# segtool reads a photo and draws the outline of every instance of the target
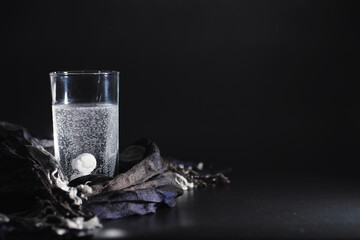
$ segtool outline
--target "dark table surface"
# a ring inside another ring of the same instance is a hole
[[[132,217],[104,222],[104,228],[95,233],[95,239],[116,238],[120,239],[157,238],[195,238],[199,239],[220,238],[340,238],[360,238],[360,185],[358,179],[327,177],[265,177],[254,177],[234,178],[230,185],[211,188],[191,190],[185,192],[183,196],[178,198],[176,207],[159,209],[155,214]]]

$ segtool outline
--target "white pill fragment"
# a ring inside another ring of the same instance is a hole
[[[89,174],[95,169],[96,165],[96,160],[94,156],[92,154],[88,153],[84,153],[72,160],[72,167],[75,172],[75,170],[79,171],[80,174],[84,176]]]
[[[204,164],[201,162],[199,162],[197,166],[198,170],[203,170]]]

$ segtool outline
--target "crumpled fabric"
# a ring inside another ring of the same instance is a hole
[[[120,156],[120,163],[127,161],[128,166],[131,166],[130,162],[136,163],[125,172],[119,174],[112,179],[104,179],[100,180],[100,176],[94,175],[89,175],[76,179],[69,184],[73,186],[86,183],[92,187],[92,192],[85,194],[88,199],[82,206],[84,210],[91,212],[102,219],[114,219],[137,214],[142,215],[153,212],[160,206],[164,206],[175,207],[175,198],[183,194],[183,190],[180,185],[176,182],[176,175],[168,169],[167,165],[161,157],[160,152],[156,144],[146,139],[142,139],[137,142],[125,150]]]
[[[39,141],[32,137],[26,129],[17,125],[5,122],[0,122],[0,194],[1,198],[0,211],[0,239],[9,235],[15,239],[25,236],[27,232],[36,233],[55,233],[59,235],[66,234],[70,228],[76,232],[87,228],[87,223],[92,223],[92,226],[100,226],[98,220],[94,218],[92,213],[86,212],[81,208],[82,198],[77,195],[78,189],[67,185],[55,159],[52,155],[43,148]]]
[[[5,122],[0,122],[0,193],[1,197],[0,212],[0,239],[5,236],[11,236],[15,239],[29,232],[39,234],[43,233],[61,235],[82,235],[91,234],[91,230],[101,226],[100,219],[114,219],[134,215],[142,215],[155,212],[159,207],[175,207],[175,198],[181,195],[186,188],[199,186],[216,185],[229,182],[228,178],[221,172],[211,173],[201,168],[175,160],[162,158],[156,144],[147,139],[141,139],[120,153],[119,174],[113,178],[99,175],[87,175],[67,182],[53,155],[53,141],[33,138],[24,127]]]

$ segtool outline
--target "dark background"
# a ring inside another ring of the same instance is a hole
[[[202,161],[220,168],[233,167],[233,174],[275,173],[322,174],[337,176],[357,175],[359,156],[359,103],[358,90],[354,85],[356,79],[353,73],[356,65],[351,56],[359,45],[357,37],[359,24],[356,18],[358,11],[350,2],[334,1],[113,1],[9,1],[6,7],[2,8],[1,34],[2,48],[1,54],[0,119],[23,125],[36,136],[52,138],[52,129],[49,72],[61,70],[102,69],[117,70],[121,71],[120,86],[120,149],[141,137],[147,136],[157,143],[163,155],[176,157],[184,161]]]

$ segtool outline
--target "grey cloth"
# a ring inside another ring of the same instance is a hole
[[[155,176],[160,176],[159,179],[166,179],[167,183],[172,184],[176,186],[178,184],[173,180],[175,179],[174,175],[169,173],[163,176],[161,176],[167,168],[160,156],[160,152],[156,144],[148,142],[147,149],[143,146],[142,148],[136,148],[140,151],[138,155],[142,154],[143,155],[146,150],[150,151],[147,154],[143,160],[135,165],[127,171],[118,175],[113,179],[103,184],[92,185],[93,192],[90,195],[90,196],[111,191],[121,190],[126,189],[131,187],[132,190],[141,189],[148,187],[152,187],[150,183],[146,182],[150,179]],[[152,183],[156,182],[157,187],[162,183],[155,180],[152,180]]]
[[[43,148],[39,141],[31,137],[27,130],[17,125],[5,122],[0,122],[0,194],[1,198],[0,213],[0,237],[10,237],[17,239],[24,237],[30,232],[36,237],[41,237],[33,234],[48,234],[61,233],[65,234],[69,228],[68,221],[78,218],[86,220],[92,218],[93,215],[89,212],[85,212],[70,196],[69,191],[66,191],[66,185],[62,186],[63,180],[62,174],[53,156]],[[76,233],[80,229],[73,229],[72,234]]]
[[[95,216],[101,219],[122,217],[137,214],[141,215],[153,212],[160,206],[175,206],[175,198],[183,193],[183,189],[175,182],[175,175],[167,169],[165,162],[161,158],[158,147],[150,141],[145,139],[132,146],[121,155],[130,169],[113,178],[90,175],[74,180],[68,185],[65,181],[63,175],[54,157],[44,147],[48,149],[52,147],[51,141],[40,141],[32,137],[27,130],[19,126],[5,122],[0,122],[0,178],[1,182],[0,193],[2,203],[0,207],[0,236],[15,236],[19,238],[25,236],[27,232],[36,233],[47,233],[68,234],[72,235],[84,230],[93,223],[92,226],[97,225],[93,217]],[[84,184],[89,182],[94,191],[85,190]],[[88,194],[88,199],[84,198]]]
[[[89,175],[78,178],[69,183],[65,181],[57,162],[51,153],[53,146],[52,140],[34,139],[25,128],[17,125],[0,121],[0,194],[2,202],[0,206],[0,237],[11,236],[16,239],[26,236],[30,233],[38,238],[48,239],[49,235],[58,234],[73,236],[79,233],[86,234],[85,230],[100,226],[96,219],[113,219],[137,214],[142,215],[155,212],[159,207],[175,207],[175,198],[183,194],[183,188],[178,184],[179,176],[184,180],[193,183],[193,187],[202,186],[212,186],[224,183],[229,183],[229,179],[221,172],[212,173],[202,168],[197,168],[195,163],[183,162],[173,159],[163,159],[156,144],[147,139],[141,139],[125,149],[120,155],[119,174],[113,178],[99,175]]]
[[[102,180],[96,175],[82,177],[76,180],[76,185],[87,183],[92,186],[92,192],[86,193],[88,200],[84,202],[83,208],[93,213],[102,219],[112,219],[137,214],[141,215],[156,211],[157,207],[164,206],[175,207],[175,198],[183,193],[183,189],[176,181],[176,174],[170,171],[166,163],[161,157],[160,152],[156,144],[147,139],[141,139],[124,150],[120,156],[120,163],[125,162],[131,168],[111,179],[102,178]],[[72,181],[71,185],[75,184]]]

